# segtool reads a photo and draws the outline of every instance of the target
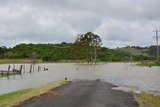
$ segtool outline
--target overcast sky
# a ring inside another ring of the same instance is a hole
[[[22,43],[52,43],[71,42],[75,42],[76,35],[90,31],[91,31],[97,34],[101,37],[103,42],[103,46],[110,47],[110,48],[126,46],[127,45],[136,45],[145,46],[154,45],[155,43],[153,29],[160,29],[160,0],[0,0],[0,46],[4,46],[11,47],[17,44]]]

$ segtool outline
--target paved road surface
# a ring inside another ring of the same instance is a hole
[[[138,107],[138,106],[137,102],[135,102],[133,97],[132,94],[125,92],[117,90],[112,90],[111,88],[116,86],[105,82],[103,82],[99,80],[94,80],[96,81],[80,81],[72,82],[62,86],[56,88],[52,90],[47,94],[44,94],[40,96],[32,98],[28,100],[21,103],[18,107]]]

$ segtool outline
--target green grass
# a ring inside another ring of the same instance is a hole
[[[160,64],[158,65],[157,63],[153,62],[149,62],[147,63],[138,63],[135,65],[142,66],[160,66]]]
[[[27,59],[0,59],[0,64],[12,64],[15,63],[13,64],[26,63],[31,63],[31,60]],[[37,62],[42,62],[40,60]]]
[[[3,77],[11,76],[13,74],[5,74],[1,75],[0,73],[0,78]]]
[[[0,59],[0,64],[17,64],[28,63],[32,63],[31,59]],[[53,61],[43,61],[39,59],[38,62],[35,63],[75,63],[78,61],[74,60],[63,60],[55,62]],[[79,62],[80,62],[80,61],[79,60]]]
[[[142,92],[141,94],[134,94],[134,96],[136,100],[139,104],[140,107],[160,107],[160,96],[151,94],[149,93]]]
[[[26,63],[30,63],[33,62],[29,59],[0,59],[0,64],[15,64]],[[42,60],[38,60],[37,64],[38,63],[42,63]]]
[[[52,89],[58,86],[60,86],[66,83],[68,83],[63,80],[62,81],[58,81],[56,82],[50,83],[46,85],[36,88],[23,90],[9,93],[8,94],[0,95],[0,107],[8,107],[19,104],[19,103],[35,96],[38,96],[44,93],[46,93],[50,91]]]

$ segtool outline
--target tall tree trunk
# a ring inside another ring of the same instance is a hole
[[[87,60],[88,65],[89,63],[89,53],[87,47],[86,46],[86,51],[87,59],[86,57]]]
[[[90,55],[91,59],[91,64],[92,66],[93,59],[93,55],[92,57],[93,53],[92,50],[90,51],[91,57]]]
[[[95,64],[97,64],[97,48],[96,46],[94,51],[95,57]]]

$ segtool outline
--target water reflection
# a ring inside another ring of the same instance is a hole
[[[19,90],[35,87],[43,85],[47,83],[68,78],[69,80],[86,79],[94,80],[97,79],[101,79],[108,82],[121,86],[131,88],[129,89],[134,89],[146,91],[151,91],[160,92],[160,68],[158,67],[151,67],[153,68],[146,67],[132,66],[128,63],[109,63],[107,64],[102,64],[90,66],[86,65],[74,64],[42,64],[34,65],[32,68],[32,72],[30,72],[31,66],[32,65],[26,64],[25,64],[21,75],[14,75],[7,78],[0,78],[0,94],[6,93]],[[0,65],[0,69],[7,69],[8,65]],[[14,65],[15,69],[19,69],[17,68],[21,65]],[[11,66],[12,70],[13,66]]]

